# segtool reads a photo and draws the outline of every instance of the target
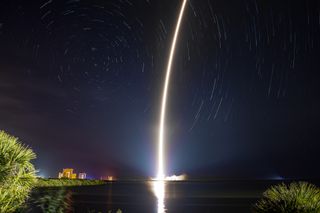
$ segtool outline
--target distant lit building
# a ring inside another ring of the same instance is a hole
[[[107,176],[105,177],[101,177],[100,180],[109,181],[114,181],[117,179],[113,176]]]
[[[63,177],[63,173],[59,172],[58,177],[59,179]]]
[[[79,173],[78,178],[79,179],[86,179],[86,173]]]
[[[75,173],[73,173],[73,169],[69,168],[65,168],[67,169],[63,169],[63,170],[61,173],[60,171],[58,177],[61,178],[75,179],[77,178],[77,174]]]

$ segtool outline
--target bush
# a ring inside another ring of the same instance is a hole
[[[34,204],[35,203],[41,210],[41,212],[46,213],[63,213],[70,212],[71,210],[71,202],[72,204],[71,196],[71,192],[63,188],[58,188],[60,189],[52,189],[48,190],[43,194],[37,195],[40,197],[35,198]]]
[[[86,180],[78,179],[63,179],[65,178],[57,179],[52,179],[54,178],[48,179],[42,178],[38,178],[38,180],[36,184],[36,187],[63,187],[82,186],[86,186],[101,185],[105,184],[105,182],[100,180],[92,180],[84,179]]]
[[[7,213],[14,212],[24,203],[28,196],[36,180],[35,174],[35,170],[33,165],[30,161],[36,158],[35,154],[32,150],[25,146],[20,143],[17,138],[11,136],[3,131],[0,131],[0,213],[5,212]]]
[[[289,213],[320,213],[320,189],[313,185],[305,182],[299,182],[287,185],[283,183],[279,185],[273,186],[265,192],[264,191],[263,197],[254,207],[254,211],[258,213],[278,213],[282,212]]]

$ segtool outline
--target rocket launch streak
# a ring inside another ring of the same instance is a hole
[[[176,47],[177,40],[179,35],[180,27],[183,16],[184,13],[187,0],[183,0],[182,6],[180,10],[180,13],[178,18],[176,27],[172,43],[169,57],[167,66],[166,73],[165,81],[163,91],[161,108],[160,121],[159,137],[158,148],[158,170],[157,179],[159,180],[163,180],[165,179],[164,166],[164,138],[165,132],[164,127],[165,121],[166,107],[167,99],[167,95],[169,87],[170,77],[172,65],[173,60]]]

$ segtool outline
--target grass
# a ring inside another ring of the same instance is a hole
[[[63,187],[82,186],[88,186],[97,185],[101,185],[105,184],[105,182],[101,180],[91,180],[73,179],[50,179],[38,178],[35,187]]]
[[[4,212],[9,213],[14,212],[22,205],[28,197],[30,192],[33,187],[36,180],[35,169],[31,161],[36,158],[35,153],[29,148],[20,143],[19,139],[9,135],[5,131],[0,131],[0,212]]]
[[[313,185],[305,182],[300,182],[287,185],[283,183],[279,185],[273,186],[265,192],[264,191],[263,197],[254,207],[254,212],[261,213],[320,213],[320,189]]]

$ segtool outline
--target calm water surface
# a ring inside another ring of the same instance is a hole
[[[191,212],[202,213],[234,213],[251,212],[252,205],[261,197],[262,193],[270,186],[282,182],[280,181],[200,181],[168,182],[164,184],[164,188],[162,192],[162,196],[154,193],[154,182],[150,181],[137,181],[125,182],[114,182],[101,186],[93,186],[77,187],[69,189],[73,192],[72,199],[74,212],[80,213],[95,212],[116,212],[117,209],[121,209],[123,213],[187,213]]]
[[[160,213],[164,209],[166,213],[210,212],[250,212],[251,207],[261,195],[264,190],[270,186],[270,182],[241,182],[227,181],[203,182],[166,182],[164,192],[164,199],[159,201],[154,191],[154,182],[115,182],[102,186],[78,187],[73,189],[73,199],[75,212],[88,212],[89,210],[97,212],[106,212],[111,209],[114,213],[117,209],[121,209],[123,213]],[[158,207],[163,204],[163,209]]]

